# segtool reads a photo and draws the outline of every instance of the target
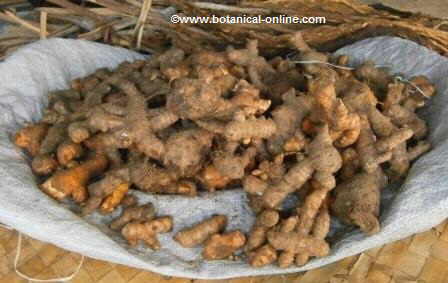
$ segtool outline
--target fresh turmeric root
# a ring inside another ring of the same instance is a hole
[[[57,149],[57,154],[58,162],[62,165],[66,165],[71,161],[80,157],[81,157],[84,152],[84,151],[83,147],[79,144],[69,141],[70,142],[65,142],[59,145]]]
[[[87,190],[86,185],[90,179],[102,173],[106,169],[108,162],[105,156],[99,154],[95,154],[89,159],[80,165],[76,167],[62,171],[56,173],[41,185],[41,189],[50,196],[58,200],[62,200],[71,196],[75,202],[80,203],[85,201],[87,197]]]
[[[129,172],[128,168],[121,168],[113,170],[106,173],[105,177],[98,181],[93,183],[88,186],[88,191],[89,197],[82,209],[82,214],[85,215],[89,214],[101,206],[103,207],[103,212],[111,212],[108,210],[112,210],[118,205],[117,201],[123,199],[125,193],[129,188]],[[109,199],[107,203],[105,203],[105,199]],[[104,204],[104,208],[102,205]]]
[[[244,246],[246,239],[243,233],[239,231],[234,231],[229,233],[221,234],[215,234],[211,236],[209,240],[206,241],[202,254],[203,258],[207,260],[216,260],[228,258],[230,256],[239,249]]]
[[[155,207],[151,203],[147,203],[147,204],[139,206],[131,206],[123,210],[121,216],[113,221],[110,225],[111,229],[116,230],[120,229],[128,223],[133,222],[146,222],[150,221],[155,218],[156,212]]]
[[[323,126],[320,130],[318,134],[308,148],[308,158],[298,163],[287,172],[282,180],[264,192],[263,199],[266,207],[277,207],[285,199],[287,195],[293,192],[298,188],[302,187],[311,177],[315,171],[324,173],[326,176],[330,176],[340,169],[342,162],[341,156],[337,150],[333,145],[333,141],[329,135],[328,126]]]
[[[223,175],[216,167],[211,164],[211,165],[205,167],[199,174],[198,178],[208,191],[212,191],[212,192],[218,189],[222,189],[227,187],[227,185],[231,183],[232,179],[228,177]]]
[[[270,264],[276,261],[278,257],[277,255],[277,251],[275,248],[268,244],[267,244],[263,246],[254,251],[249,254],[249,264],[254,267],[262,267]]]
[[[23,128],[16,133],[14,137],[14,144],[19,147],[24,149],[33,157],[38,154],[40,150],[41,144],[43,140],[47,134],[49,127],[49,125],[45,123],[36,123]]]
[[[268,234],[268,241],[275,249],[280,250],[284,250],[289,251],[295,253],[300,253],[305,252],[311,256],[321,257],[325,256],[329,254],[329,245],[325,241],[318,239],[310,237],[302,236],[298,233],[294,232],[285,233],[281,232],[270,231]]]
[[[369,235],[376,233],[380,230],[380,224],[378,218],[379,214],[380,194],[381,189],[386,185],[386,178],[381,170],[379,168],[376,172],[370,173],[360,173],[356,175],[351,179],[339,185],[335,189],[335,200],[331,207],[337,217],[347,223],[359,226],[363,232]]]
[[[100,207],[101,212],[106,214],[107,213],[111,213],[122,201],[129,190],[129,184],[127,183],[123,183],[119,185],[115,188],[115,189],[109,196],[105,198]]]
[[[183,230],[179,232],[174,236],[174,240],[176,241],[183,247],[189,248],[190,247],[194,247],[205,242],[210,236],[219,232],[223,230],[227,224],[227,217],[222,215],[218,215],[205,220],[194,226],[190,228]]]
[[[59,166],[59,164],[52,155],[37,155],[32,161],[31,166],[34,173],[38,175],[49,175],[55,171]]]
[[[125,225],[122,230],[122,234],[124,238],[128,241],[131,246],[136,246],[139,241],[143,241],[147,246],[154,250],[160,250],[161,246],[158,240],[157,235],[160,233],[166,233],[171,231],[173,226],[173,220],[169,215],[164,217],[156,218],[150,221],[141,223],[137,222],[132,222]]]
[[[266,241],[266,236],[269,229],[275,226],[280,220],[280,216],[278,212],[272,209],[266,209],[257,215],[256,221],[249,234],[246,247],[245,248],[247,253],[262,246]]]

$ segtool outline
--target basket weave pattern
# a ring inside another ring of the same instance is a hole
[[[260,283],[264,282],[281,283],[293,282],[298,283],[349,283],[353,282],[392,283],[444,283],[448,282],[448,220],[430,230],[384,246],[370,250],[362,254],[346,258],[338,262],[304,273],[298,273],[283,275],[254,277],[225,280],[195,280],[162,276],[158,274],[90,258],[86,258],[82,267],[77,275],[71,282],[78,283],[141,283],[145,282],[158,283],[181,283],[185,282],[203,283],[207,282],[220,283]],[[75,270],[81,259],[79,254],[66,251],[51,244],[46,243],[24,236],[19,264],[19,270],[23,273],[38,279],[46,279],[68,276]],[[18,237],[18,232],[0,228],[0,283],[28,282],[15,274],[13,264]]]

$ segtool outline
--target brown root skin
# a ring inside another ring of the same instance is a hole
[[[324,240],[328,234],[330,230],[330,217],[328,205],[328,201],[324,201],[314,221],[313,227],[312,228],[311,235],[316,238]]]
[[[342,148],[349,146],[355,143],[360,133],[360,120],[359,115],[349,110],[342,100],[336,97],[336,88],[334,78],[331,76],[320,75],[309,82],[309,90],[310,94],[315,100],[315,109],[310,118],[318,122],[329,123],[330,134],[335,141],[335,145]]]
[[[142,161],[138,161],[130,166],[130,178],[132,183],[137,186],[140,190],[148,192],[163,193],[176,193],[179,187],[175,185],[178,183],[178,177],[174,174],[166,169],[160,167],[155,164],[147,162]]]
[[[239,231],[233,231],[223,234],[215,234],[210,237],[205,243],[202,253],[203,258],[207,260],[213,260],[226,259],[239,249],[243,247],[246,241],[246,239],[243,233]]]
[[[376,137],[371,128],[367,118],[363,115],[361,118],[361,123],[362,127],[360,135],[356,145],[356,149],[360,158],[361,167],[368,173],[376,171],[380,164],[390,160],[392,156],[390,151],[383,154],[379,152],[376,146]]]
[[[379,68],[375,68],[375,63],[371,61],[367,61],[355,70],[356,77],[383,91],[387,91],[388,86],[393,80],[392,76],[385,71]]]
[[[265,160],[260,163],[257,169],[254,170],[250,173],[253,175],[260,178],[261,180],[266,181],[272,183],[276,183],[282,180],[286,170],[284,164],[284,154],[280,154],[275,156],[272,161],[268,160]]]
[[[165,144],[166,152],[163,158],[163,162],[166,167],[177,172],[179,176],[190,177],[196,174],[201,168],[205,159],[205,157],[211,146],[213,134],[207,131],[200,129],[192,129],[178,132],[169,137]]]
[[[346,180],[349,179],[355,175],[360,168],[359,156],[357,151],[354,148],[350,147],[341,152],[343,163],[342,167],[340,171],[339,176],[342,180]]]
[[[41,144],[47,134],[49,127],[49,125],[45,123],[40,122],[38,123],[29,125],[21,129],[14,135],[13,140],[14,144],[19,147],[25,149],[30,155],[34,157],[38,154],[40,150]]]
[[[212,133],[221,135],[224,134],[226,123],[222,121],[216,120],[195,120],[195,122],[199,127]]]
[[[379,168],[377,171],[370,174],[366,173],[361,173],[356,175],[351,179],[337,186],[334,191],[335,195],[335,199],[331,206],[333,213],[340,219],[346,223],[359,226],[363,232],[369,235],[379,232],[380,226],[378,219],[380,199],[380,191],[386,184],[386,178]]]
[[[106,102],[97,107],[98,108],[103,111],[110,114],[118,116],[125,116],[126,114],[126,109],[124,101],[125,96],[121,96],[120,94],[120,100],[116,102]],[[123,102],[121,101],[122,99],[123,101]]]
[[[152,163],[139,159],[130,164],[130,181],[142,191],[163,194],[180,194],[188,196],[195,196],[197,193],[197,188],[196,184],[186,179],[180,179],[177,173],[166,169]]]
[[[234,151],[224,151],[226,152],[215,151],[216,154],[213,158],[213,164],[218,171],[223,175],[233,180],[238,179],[242,179],[244,176],[246,167],[253,162],[256,154],[256,148],[250,147],[241,155],[234,154]]]
[[[203,186],[204,186],[206,190],[212,192],[218,189],[222,189],[227,187],[231,182],[232,181],[229,177],[222,175],[218,169],[214,166],[212,165],[208,165],[201,171],[198,177],[198,178]]]
[[[245,191],[250,194],[259,195],[261,196],[268,187],[269,185],[267,182],[255,176],[251,175],[248,175],[244,177],[242,184]]]
[[[257,115],[262,114],[269,108],[271,104],[270,100],[261,99],[259,89],[258,89],[244,80],[240,80],[235,86],[235,92],[234,96],[229,101],[234,105],[235,111],[236,109],[241,110],[248,116],[253,115]]]
[[[110,195],[105,198],[100,207],[100,211],[104,214],[107,214],[112,212],[121,202],[122,201],[129,190],[129,186],[131,186],[127,183],[123,183],[123,184],[118,185],[115,189]]]
[[[230,48],[227,49],[227,57],[229,61],[235,64],[240,66],[244,66],[247,71],[248,76],[252,84],[261,90],[267,90],[268,88],[266,82],[271,76],[275,75],[275,69],[268,63],[264,57],[259,56],[258,49],[258,42],[255,40],[251,40],[246,43],[246,48],[237,50]]]
[[[58,200],[62,200],[70,196],[72,196],[75,202],[80,203],[86,200],[87,196],[87,192],[86,185],[90,179],[102,173],[106,168],[108,164],[107,158],[103,155],[99,154],[95,154],[79,166],[58,172],[47,180],[41,185],[41,189],[50,196]]]
[[[275,108],[272,112],[272,116],[277,128],[277,130],[273,136],[267,140],[267,145],[270,153],[274,155],[280,154],[283,151],[299,151],[304,147],[306,142],[304,134],[301,130],[300,126],[302,120],[310,113],[312,101],[310,96],[297,95],[295,89],[291,89],[283,95],[282,94],[283,104]]]
[[[313,228],[312,226],[311,236],[316,239],[324,240],[326,237],[330,229],[330,215],[328,209],[328,202],[329,201],[325,200],[320,209],[314,221]],[[309,260],[310,254],[306,252],[303,252],[296,255],[295,264],[299,266],[305,265]]]
[[[132,222],[125,225],[121,231],[122,235],[128,242],[132,246],[136,246],[139,241],[143,241],[147,246],[154,250],[160,250],[161,246],[157,238],[157,234],[162,233],[166,233],[171,231],[173,226],[173,221],[171,216],[167,216],[163,217],[160,217],[147,222],[140,223],[138,222]]]
[[[256,221],[250,232],[248,237],[247,244],[245,247],[246,252],[248,252],[258,248],[263,245],[266,241],[266,234],[269,229],[273,227],[278,223],[280,219],[280,215],[277,211],[270,209],[266,209],[259,213],[257,217]]]
[[[389,109],[385,111],[385,115],[391,118],[392,122],[399,127],[408,127],[413,131],[415,139],[421,139],[427,135],[428,129],[425,121],[418,117],[417,114],[399,105],[392,105]]]
[[[172,91],[167,96],[167,102],[166,106],[169,111],[177,115],[182,119],[187,119],[196,120],[206,118],[212,118],[216,113],[231,107],[230,103],[225,100],[221,97],[222,94],[219,86],[210,82],[205,82],[199,79],[186,78],[182,78],[174,81]]]
[[[262,246],[266,241],[266,234],[269,229],[268,227],[260,226],[255,225],[249,234],[246,246],[245,245],[245,250],[248,252],[258,248]]]
[[[135,84],[129,81],[121,79],[117,82],[117,86],[127,95],[128,100],[124,127],[114,131],[112,135],[118,142],[119,148],[129,148],[132,144],[140,152],[151,158],[160,160],[165,150],[163,142],[154,135],[149,121],[146,116],[147,114],[146,100],[145,98],[136,87]]]
[[[43,140],[42,141],[39,150],[39,154],[49,154],[54,153],[57,149],[58,145],[61,143],[66,139],[67,135],[67,126],[68,126],[66,122],[61,122],[55,124],[49,128],[47,134]]]
[[[84,141],[83,144],[87,149],[106,155],[109,160],[110,164],[110,168],[113,169],[119,168],[123,165],[123,161],[120,154],[118,149],[126,146],[120,143],[122,142],[116,138],[113,133],[107,132],[109,133],[99,133]]]
[[[367,111],[368,119],[370,123],[372,129],[377,136],[381,138],[390,136],[395,133],[397,127],[392,123],[391,119],[382,113],[376,108],[372,107]]]
[[[388,137],[378,140],[375,144],[376,147],[378,151],[383,152],[391,151],[392,150],[399,145],[406,142],[408,140],[412,137],[414,133],[411,129],[407,128],[403,128],[398,130],[393,134]]]
[[[405,84],[399,82],[395,82],[388,85],[388,90],[385,98],[382,104],[382,109],[388,109],[393,105],[398,105],[402,103],[405,99],[407,95],[404,94]]]
[[[401,143],[393,149],[391,159],[390,157],[388,171],[393,174],[389,174],[392,180],[397,180],[404,176],[409,169],[410,165],[410,162],[407,150],[407,146],[406,143]]]
[[[311,61],[328,62],[328,56],[322,53],[312,50],[309,46],[305,41],[303,37],[301,32],[297,32],[292,34],[290,38],[290,44],[296,49],[301,52],[298,57],[298,61]],[[318,64],[304,64],[303,68],[307,73],[314,74],[320,70],[321,66]]]
[[[128,223],[132,221],[137,223],[138,222],[146,222],[150,221],[155,218],[156,212],[155,207],[151,203],[147,203],[147,204],[139,206],[132,206],[124,209],[120,217],[114,220],[110,225],[111,229],[118,230]]]
[[[71,82],[71,88],[81,93],[82,94],[93,89],[94,88],[100,83],[101,75],[104,71],[100,69],[101,70],[98,70],[92,74],[84,78],[82,78],[76,79]]]
[[[99,152],[103,152],[107,151],[111,148],[118,148],[121,146],[120,145],[113,135],[110,133],[99,133],[85,140],[82,144],[90,150],[93,150]]]
[[[406,99],[403,101],[402,105],[409,110],[415,112],[416,109],[424,106],[426,101],[425,100],[429,99],[436,94],[436,90],[434,85],[430,82],[428,78],[424,76],[417,76],[410,79],[410,83],[406,85],[405,92]]]
[[[227,124],[224,131],[224,135],[228,140],[233,141],[240,141],[244,139],[261,138],[268,138],[274,134],[277,130],[276,125],[274,121],[270,119],[258,118],[260,119],[236,120],[231,122]]]
[[[79,144],[75,143],[71,141],[65,141],[58,146],[57,151],[57,158],[59,163],[64,166],[68,164],[72,160],[80,158],[84,153],[84,148]]]
[[[369,87],[369,86],[356,80],[351,80],[347,82],[347,88],[342,91],[340,95],[341,95],[343,103],[347,107],[350,112],[355,112],[359,114],[364,114],[374,107],[378,104],[378,99],[375,95],[373,91]]]
[[[277,262],[279,267],[282,268],[286,268],[290,266],[294,263],[296,255],[294,252],[288,251],[283,251],[279,254]]]
[[[295,260],[295,265],[299,266],[303,266],[304,265],[308,262],[310,257],[308,253],[300,253],[296,255]]]
[[[123,199],[121,203],[121,205],[124,207],[122,208],[126,208],[137,205],[138,201],[137,197],[131,194],[127,194]]]
[[[261,226],[269,228],[273,227],[279,222],[280,218],[278,211],[271,209],[266,209],[257,216],[256,224],[257,226]]]
[[[72,141],[76,143],[80,143],[88,139],[91,135],[90,128],[89,130],[88,125],[86,121],[79,121],[71,123],[68,127],[68,135]]]
[[[48,94],[49,100],[52,101],[59,99],[65,99],[78,100],[78,102],[81,98],[81,94],[77,91],[73,89],[69,89],[65,90],[53,91]]]
[[[263,246],[254,251],[249,254],[249,264],[254,267],[260,267],[268,265],[274,263],[277,259],[277,252],[275,248],[268,244],[267,244]]]
[[[222,66],[208,66],[201,65],[197,66],[194,66],[193,76],[197,77],[198,79],[207,84],[213,84],[217,89],[221,96],[224,97],[228,95],[228,93],[236,87],[237,80],[229,71],[226,67]]]
[[[335,142],[335,145],[340,148],[344,148],[349,146],[355,143],[359,136],[361,130],[360,119],[359,115],[355,113],[349,113],[347,109],[341,100],[339,100],[334,114],[336,118],[334,119],[333,124],[333,132],[337,133],[338,138]]]
[[[190,228],[185,229],[179,232],[174,236],[174,240],[179,243],[182,247],[189,248],[194,247],[205,242],[211,235],[218,233],[224,230],[227,224],[227,217],[223,215],[217,215],[203,221],[197,224]]]
[[[319,179],[316,175],[311,182],[313,189],[305,199],[300,210],[300,214],[299,215],[300,221],[297,227],[297,231],[305,235],[310,233],[316,218],[322,205],[327,197],[329,191],[333,189],[336,185],[336,179],[331,175],[325,174]]]
[[[196,183],[186,180],[180,180],[178,181],[170,184],[166,187],[162,188],[158,190],[152,190],[151,192],[155,193],[166,194],[176,194],[185,196],[189,197],[193,197],[197,196],[197,187]]]
[[[329,254],[329,245],[323,240],[301,235],[300,233],[294,232],[285,233],[281,232],[269,231],[267,235],[268,237],[269,244],[273,246],[275,249],[288,251],[296,253],[307,253],[311,256],[315,256],[320,257],[325,256]]]
[[[82,209],[82,214],[86,215],[91,213],[99,207],[103,201],[103,199],[112,194],[116,189],[118,187],[123,184],[127,184],[129,181],[129,170],[126,168],[118,168],[120,169],[109,170],[105,175],[105,177],[100,180],[89,185],[88,188],[89,197],[86,202]]]
[[[328,131],[328,126],[325,126],[320,129],[318,134],[310,144],[307,149],[308,153],[308,157],[302,161],[299,162],[288,170],[283,179],[275,185],[266,190],[263,195],[263,199],[266,207],[273,208],[278,206],[285,199],[287,195],[302,187],[311,177],[315,171],[321,171],[327,173],[330,175],[338,171],[341,167],[342,163],[342,159],[338,151],[333,145],[333,143]]]
[[[151,118],[149,122],[153,131],[156,132],[164,129],[169,127],[179,120],[179,117],[165,108],[163,108],[157,116]]]
[[[40,123],[44,123],[49,125],[53,125],[57,123],[61,122],[65,120],[65,116],[61,115],[54,110],[52,109],[45,109],[43,115],[42,119],[41,119]]]
[[[45,175],[49,175],[55,171],[59,166],[58,162],[55,160],[53,156],[49,155],[39,155],[34,158],[33,159],[31,165],[32,169],[35,174],[45,176]]]
[[[194,65],[199,64],[197,65],[210,66],[218,66],[222,65],[226,66],[230,64],[224,52],[218,52],[206,50],[200,50],[196,53],[192,54],[189,58],[192,64]]]
[[[253,195],[249,194],[248,196],[247,194],[248,200],[248,204],[252,211],[257,214],[261,212],[265,209],[264,206],[262,198],[262,196],[257,195]]]
[[[125,124],[124,118],[107,112],[103,108],[99,107],[95,107],[89,114],[88,123],[89,128],[95,130],[103,132],[107,132],[111,130],[119,128],[124,126]]]
[[[281,221],[280,224],[279,230],[282,232],[286,232],[285,233],[294,231],[296,229],[297,225],[299,222],[299,217],[297,216],[291,216]]]
[[[103,98],[112,90],[112,85],[120,87],[125,77],[129,76],[134,72],[141,68],[145,63],[144,61],[135,61],[133,62],[125,62],[118,66],[114,73],[109,75],[102,78],[102,82],[93,89],[89,91],[85,94],[85,98],[83,102],[83,108],[89,110],[93,107],[99,105],[103,102]]]

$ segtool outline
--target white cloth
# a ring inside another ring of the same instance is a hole
[[[124,240],[106,227],[112,216],[102,217],[96,214],[83,219],[67,209],[68,205],[61,205],[45,195],[38,189],[24,154],[12,145],[10,137],[25,121],[38,121],[45,102],[45,94],[50,90],[67,88],[69,80],[87,75],[100,67],[114,67],[122,61],[140,59],[144,57],[133,52],[96,43],[78,40],[60,39],[45,40],[27,46],[19,50],[0,64],[0,181],[0,221],[32,237],[87,256],[157,272],[167,275],[194,278],[213,279],[294,272],[315,268],[361,252],[426,230],[442,222],[448,215],[448,124],[443,119],[448,116],[448,98],[447,89],[448,59],[412,42],[398,38],[380,37],[362,41],[342,49],[338,53],[351,55],[357,62],[369,59],[381,65],[391,65],[394,71],[405,77],[421,74],[428,76],[437,86],[438,95],[431,100],[422,112],[428,120],[431,129],[430,136],[434,149],[414,163],[403,186],[383,204],[381,216],[382,231],[368,238],[356,230],[333,245],[330,256],[314,260],[304,267],[283,269],[273,266],[252,269],[248,264],[237,261],[221,261],[205,262],[200,260],[200,249],[184,249],[171,239],[173,233],[212,214],[221,213],[229,216],[229,229],[241,229],[246,232],[253,221],[253,215],[247,206],[244,194],[239,190],[221,192],[194,199],[176,196],[151,196],[137,193],[142,203],[152,201],[159,211],[159,215],[174,215],[174,232],[160,236],[164,248],[156,253],[140,245],[137,249],[129,249]]]

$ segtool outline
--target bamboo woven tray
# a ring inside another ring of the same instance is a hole
[[[71,282],[76,283],[145,283],[185,283],[189,282],[200,283],[210,282],[217,283],[313,283],[413,283],[448,283],[448,221],[445,222],[430,230],[361,254],[347,258],[335,263],[304,273],[271,276],[249,277],[226,280],[195,280],[162,276],[158,274],[93,259],[86,258],[79,272]],[[38,279],[48,279],[70,275],[77,267],[81,259],[80,255],[63,250],[55,246],[24,236],[22,244],[21,255],[18,269],[29,276]],[[28,282],[16,274],[13,265],[18,237],[18,232],[0,228],[0,283]]]

